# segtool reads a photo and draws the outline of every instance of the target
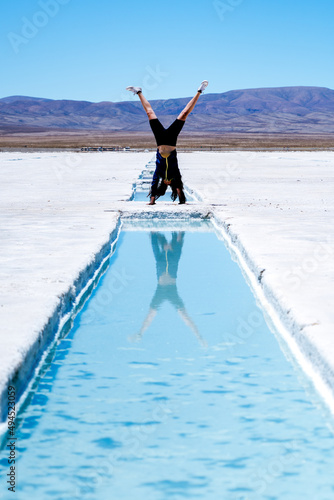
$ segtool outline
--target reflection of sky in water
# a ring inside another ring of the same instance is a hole
[[[70,335],[61,341],[54,359],[24,415],[24,421],[18,437],[21,448],[17,500],[34,499],[138,499],[153,500],[190,498],[233,500],[249,499],[322,500],[333,498],[334,441],[320,411],[314,408],[305,391],[299,384],[297,375],[280,350],[274,336],[270,333],[238,268],[214,233],[172,233],[122,232],[111,266],[89,302],[77,319]],[[1,478],[7,470],[6,451],[1,454]],[[0,493],[6,491],[3,478]]]

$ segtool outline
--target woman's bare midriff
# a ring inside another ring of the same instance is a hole
[[[171,153],[172,151],[176,150],[176,147],[174,146],[164,145],[160,145],[158,148],[160,154],[164,157],[168,157]]]

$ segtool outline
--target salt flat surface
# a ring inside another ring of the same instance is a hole
[[[179,162],[185,184],[201,197],[202,203],[193,202],[186,206],[173,205],[172,210],[190,216],[197,211],[214,214],[217,220],[222,222],[234,242],[241,250],[250,267],[295,337],[312,360],[328,372],[334,373],[334,263],[333,217],[334,213],[334,152],[292,152],[252,153],[246,152],[200,153],[179,153]],[[1,225],[0,310],[1,326],[0,341],[0,394],[4,391],[10,377],[22,364],[27,353],[56,308],[60,300],[108,240],[117,223],[120,211],[139,215],[143,212],[163,214],[167,204],[160,202],[154,207],[147,207],[144,202],[127,202],[132,192],[132,185],[152,157],[152,153],[0,153],[1,201]]]

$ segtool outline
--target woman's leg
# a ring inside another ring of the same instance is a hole
[[[179,113],[178,120],[180,120],[185,121],[187,117],[191,112],[194,108],[200,95],[201,95],[201,92],[198,91],[196,94],[189,102],[180,114]]]
[[[149,120],[154,119],[158,118],[157,117],[150,104],[147,100],[143,95],[141,91],[137,94],[148,116]]]
[[[156,115],[147,99],[143,96],[143,95],[141,91],[137,93],[137,94],[147,114],[149,120],[156,119]],[[154,205],[155,203],[156,195],[156,191],[158,183],[158,178],[155,173],[153,177],[153,178],[150,195],[150,201],[147,205]]]

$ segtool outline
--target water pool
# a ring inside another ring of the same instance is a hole
[[[240,269],[207,223],[187,230],[175,228],[167,231],[157,225],[146,231],[124,227],[110,266],[76,320],[73,328],[47,360],[41,377],[20,417],[20,429],[17,434],[19,453],[16,500],[74,499],[163,500],[167,499],[244,500],[248,499],[325,500],[334,498],[334,443],[330,420],[314,403],[316,396],[303,377],[285,358],[274,335],[270,332]],[[13,493],[6,494],[7,452],[4,448],[0,454],[1,481],[0,498],[13,498]]]

